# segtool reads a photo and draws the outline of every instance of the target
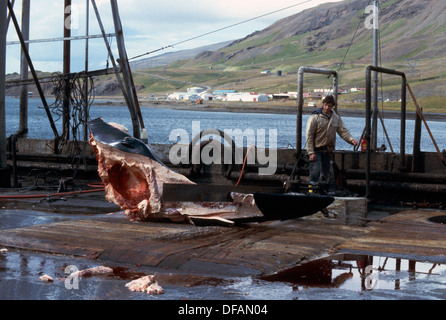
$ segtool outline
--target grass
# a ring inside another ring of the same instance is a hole
[[[274,41],[277,33],[261,37],[257,34],[244,40],[229,48],[223,48],[221,61],[194,60],[178,61],[166,67],[146,70],[150,73],[173,80],[164,80],[141,74],[135,78],[135,84],[144,84],[143,92],[150,93],[184,91],[189,87],[198,84],[208,86],[214,89],[234,89],[240,91],[249,91],[271,93],[297,91],[297,72],[300,66],[307,66],[334,70],[339,72],[339,88],[365,87],[365,70],[372,60],[372,32],[364,32],[360,30],[351,47],[347,46],[364,12],[362,10],[350,21],[346,21],[351,32],[340,38],[331,40],[311,52],[306,44],[307,37],[316,38],[315,31]],[[405,72],[409,82],[425,112],[443,113],[443,99],[446,94],[446,81],[441,73],[446,77],[446,62],[443,67],[444,58],[439,57],[419,59],[416,72],[411,75],[407,59],[411,59],[427,49],[427,43],[420,43],[419,47],[409,52],[394,50],[393,62],[383,61],[383,67]],[[381,24],[381,37],[382,45],[389,46],[408,29],[408,20],[401,19]],[[333,80],[321,75],[305,75],[304,90],[308,91],[317,88],[330,87]],[[393,92],[392,97],[397,97],[401,80],[384,76],[383,88],[384,92]],[[272,55],[254,55],[249,53],[261,48],[281,48]],[[346,107],[363,108],[363,104],[351,102],[363,98],[349,98],[348,94],[345,98]],[[442,25],[433,30],[421,29],[416,35],[437,33],[446,30],[446,25]],[[400,110],[399,102],[384,102],[384,108],[390,110]],[[395,4],[399,0],[390,0],[381,2],[381,8],[384,9]],[[259,74],[264,70],[270,70],[273,75],[267,76]],[[409,102],[406,110],[415,111],[413,102]],[[283,77],[274,76],[277,70],[282,70]],[[239,53],[232,59],[225,58],[234,53]],[[348,50],[344,65],[339,66]],[[401,51],[401,57],[395,56]],[[245,59],[240,59],[244,55]]]
[[[423,113],[445,113],[445,109],[444,105],[445,97],[443,96],[430,96],[417,99],[417,103],[422,109]],[[401,111],[401,103],[397,101],[391,101],[389,102],[379,102],[378,106],[380,110],[389,111]],[[340,101],[339,103],[342,108],[349,109],[365,109],[365,103],[358,103],[346,102],[343,97],[340,97]],[[415,103],[411,100],[407,100],[406,111],[409,112],[415,112],[416,108]]]
[[[281,77],[273,75],[269,76],[261,75],[264,66],[258,67],[249,66],[244,69],[236,68],[218,70],[206,68],[173,69],[169,68],[162,72],[155,70],[149,71],[176,81],[161,80],[147,75],[135,74],[135,83],[144,85],[142,92],[146,94],[155,93],[170,93],[174,91],[185,91],[189,87],[199,84],[210,86],[214,89],[232,89],[240,91],[246,91],[270,93],[297,91],[297,65],[294,73],[292,68],[288,69],[290,74],[285,74]],[[339,74],[340,88],[365,87],[365,65],[353,64],[346,66]],[[445,113],[444,102],[445,96],[433,93],[416,96],[418,102],[425,112]],[[436,88],[446,87],[446,78],[441,80],[437,77],[427,78],[423,81],[419,81],[418,77],[413,78],[408,77],[409,82],[415,94]],[[329,88],[333,80],[320,75],[304,75],[304,90],[310,90],[321,87]],[[385,98],[388,92],[394,92],[393,96],[397,98],[400,87],[400,78],[384,78],[383,89]],[[341,101],[349,108],[363,108],[364,104],[349,102],[352,100],[365,98],[365,94],[353,95],[353,94],[340,96]],[[400,110],[400,104],[396,102],[384,102],[384,109],[389,110]],[[414,111],[415,107],[407,91],[407,111]]]

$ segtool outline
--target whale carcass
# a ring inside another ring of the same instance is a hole
[[[249,218],[263,218],[262,214],[256,205],[252,194],[231,193],[232,202],[170,201],[163,201],[163,185],[167,183],[172,184],[195,184],[186,177],[170,169],[162,163],[146,144],[128,134],[122,126],[115,124],[109,124],[98,118],[88,123],[91,134],[89,142],[95,152],[98,163],[98,173],[105,187],[106,197],[108,201],[116,204],[122,208],[129,219],[143,221],[168,219],[175,222],[193,222],[192,218],[207,219],[232,224],[234,219]]]

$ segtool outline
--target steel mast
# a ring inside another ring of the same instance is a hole
[[[378,72],[374,71],[373,74],[373,112],[372,131],[371,144],[372,150],[377,151],[377,131],[378,115],[379,111],[378,106]],[[379,67],[379,12],[378,1],[374,0],[373,9],[373,67]]]

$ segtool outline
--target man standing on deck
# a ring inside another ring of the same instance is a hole
[[[307,152],[309,156],[310,163],[309,168],[309,176],[310,184],[317,184],[321,181],[328,181],[330,172],[330,162],[333,150],[335,149],[336,137],[336,133],[347,142],[355,146],[357,145],[358,141],[352,137],[350,133],[344,124],[341,118],[333,109],[336,103],[333,95],[328,95],[323,99],[321,108],[312,113],[307,123],[306,134],[306,138]]]

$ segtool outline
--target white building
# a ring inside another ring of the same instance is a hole
[[[205,101],[214,100],[214,96],[210,92],[206,91],[202,92],[198,95],[202,98],[201,99]]]
[[[188,94],[184,92],[175,92],[173,93],[168,95],[167,99],[170,100],[181,100]]]
[[[267,102],[268,100],[268,95],[264,94],[242,92],[238,93],[228,93],[226,97],[225,101],[229,101],[250,102],[258,102],[256,101]]]
[[[199,99],[201,99],[200,95],[193,93],[195,94],[187,94],[182,98],[185,100],[191,101],[195,101]]]

